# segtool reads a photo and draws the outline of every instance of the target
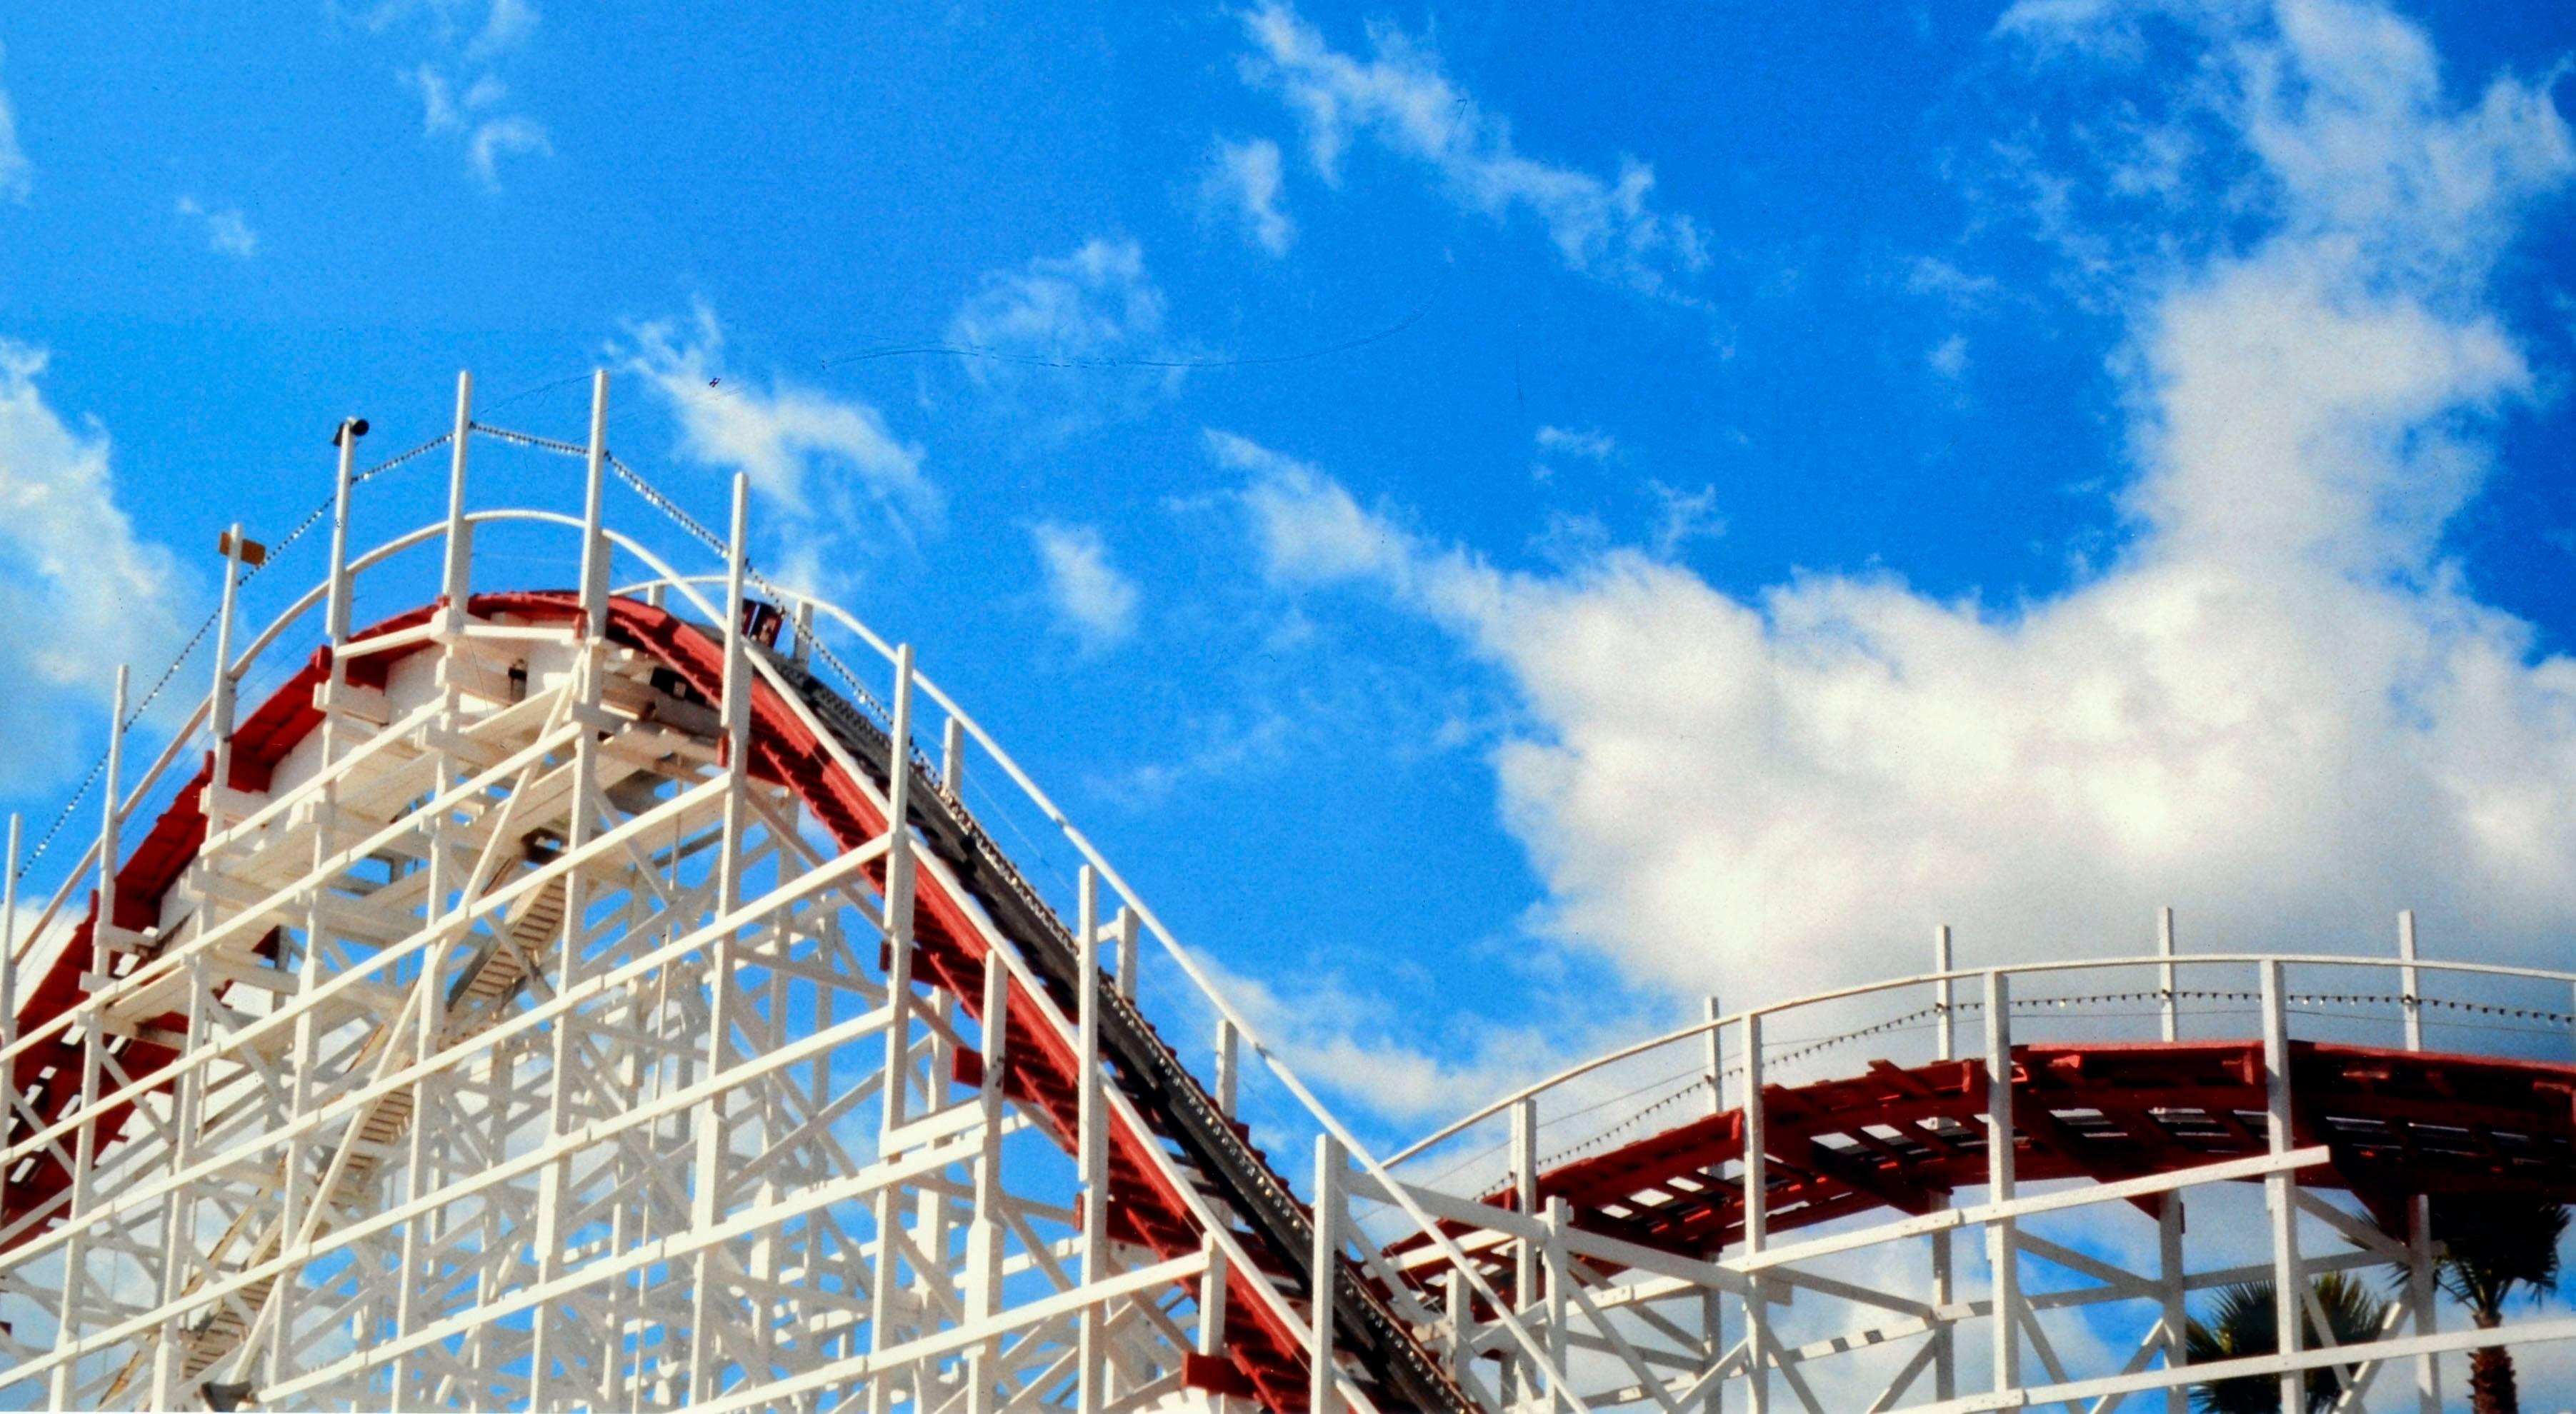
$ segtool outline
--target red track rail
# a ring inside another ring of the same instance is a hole
[[[884,833],[885,821],[860,785],[843,772],[787,700],[759,680],[752,705],[752,774],[792,789],[843,849],[857,848]],[[1111,1235],[1169,1259],[1195,1253],[1205,1245],[1199,1224],[1152,1156],[1162,1146],[1158,1136],[1116,1123],[1109,1144]],[[1069,1153],[1073,1146],[1081,1070],[1072,1039],[1041,1023],[1038,1002],[1014,981],[1009,1011],[1004,1091],[1043,1121]],[[117,874],[117,924],[136,930],[159,923],[162,898],[196,857],[207,832],[201,799],[211,764],[181,790]],[[967,906],[924,874],[916,889],[916,978],[952,994],[970,1015],[980,1016],[986,946]],[[1239,1374],[1269,1408],[1303,1409],[1307,1365],[1288,1312],[1274,1311],[1247,1288],[1228,1308],[1225,1349]],[[312,691],[328,677],[329,649],[322,649],[236,730],[230,782],[239,790],[266,790],[275,765],[321,720]],[[710,702],[721,698],[723,648],[707,631],[659,608],[622,598],[611,602],[610,637],[652,656]],[[12,1168],[0,1198],[0,1252],[57,1225],[66,1210],[74,1154],[60,1145]],[[64,1117],[78,1095],[81,1049],[58,1039],[19,1058],[16,1079],[43,1127],[13,1113],[1,1134],[10,1145]],[[92,908],[49,971],[30,988],[20,1010],[21,1035],[56,1019],[82,1002],[97,908]],[[477,595],[468,603],[472,615],[559,623],[579,616],[578,599],[562,592]],[[176,1059],[167,1047],[121,1040],[110,1051],[126,1082],[148,1080]],[[394,661],[428,644],[352,659],[350,680],[381,687]],[[131,1103],[102,1114],[96,1132],[101,1154],[122,1132]],[[432,604],[357,634],[361,640],[425,622]],[[120,1088],[112,1071],[103,1089]]]
[[[2513,1194],[2576,1202],[2576,1065],[2291,1042],[2292,1144],[2326,1146],[2329,1160],[2298,1173],[2302,1184],[2347,1189],[2390,1231],[2404,1233],[2409,1198],[2417,1194]],[[2012,1084],[2016,1176],[2022,1181],[2132,1179],[2268,1152],[2262,1047],[2258,1041],[2151,1044],[2045,1044],[2014,1048]],[[1880,1207],[1927,1213],[1941,1195],[1986,1183],[1988,1071],[1981,1059],[1903,1069],[1879,1060],[1861,1077],[1764,1090],[1768,1232],[1788,1231]],[[1539,1201],[1564,1197],[1578,1227],[1676,1253],[1710,1257],[1742,1237],[1744,1191],[1712,1176],[1744,1156],[1744,1115],[1732,1109],[1540,1172]],[[1482,1200],[1507,1209],[1515,1201],[1506,1186]],[[1508,1285],[1508,1261],[1495,1261],[1491,1275]]]

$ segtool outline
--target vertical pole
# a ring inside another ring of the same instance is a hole
[[[326,593],[325,633],[335,647],[345,642],[349,636],[352,586],[348,555],[353,478],[354,420],[344,420],[337,438],[337,448],[329,574]]]
[[[737,472],[732,486],[727,553],[727,616],[719,708],[725,735],[725,787],[718,857],[716,915],[729,916],[738,908],[742,894],[742,858],[750,817],[749,752],[752,678],[742,629],[748,508],[748,478]],[[702,1403],[715,1395],[724,1365],[716,1326],[727,1303],[717,1280],[719,1249],[710,1246],[698,1252],[690,1276],[685,1401]],[[715,1088],[698,1105],[690,1222],[701,1231],[713,1227],[726,1208],[727,1151],[726,1094]],[[710,1022],[706,1039],[705,1076],[711,1081],[728,1070],[728,1038],[740,983],[735,975],[735,937],[721,932],[709,942],[706,953],[706,983]],[[881,1289],[891,1265],[883,1259],[893,1244],[881,1242],[879,1281]],[[872,1339],[880,1326],[871,1321]]]
[[[1999,969],[1985,972],[1986,1044],[1989,1202],[2006,1203],[2015,1198],[2015,1169],[2009,975]],[[2009,1217],[1994,1220],[1986,1226],[1995,1329],[1993,1355],[1995,1391],[2019,1390],[2021,1305],[2017,1261],[2017,1224]]]
[[[1000,1310],[1004,1266],[1003,1193],[1001,1169],[1001,1142],[1006,1119],[1005,1090],[1009,1004],[1009,976],[1005,955],[997,947],[987,952],[982,1002],[983,1054],[979,1151],[974,1173],[976,1206],[968,1234],[967,1317],[970,1322],[990,1317]],[[1002,1348],[997,1337],[980,1343],[968,1353],[969,1392],[967,1414],[994,1414]]]
[[[744,628],[747,526],[749,490],[747,473],[737,473],[732,483],[727,554],[727,619],[724,629],[724,660],[720,703],[726,743],[726,767],[731,783],[726,796],[724,824],[725,840],[719,859],[718,913],[727,915],[738,907],[742,896],[739,838],[746,826],[749,807],[745,794],[750,785],[747,759],[753,683]]]
[[[2188,1320],[2185,1299],[2184,1209],[2179,1190],[2162,1194],[2158,1211],[2159,1245],[2159,1290],[2165,1363],[2169,1372],[2186,1366]],[[2166,1414],[2188,1414],[2190,1403],[2188,1387],[2176,1383],[2165,1390]]]
[[[1704,1021],[1709,1024],[1704,1036],[1704,1062],[1709,1091],[1709,1112],[1712,1117],[1724,1113],[1722,1029],[1716,1024],[1723,1014],[1720,997],[1712,993],[1704,998]],[[1719,1287],[1705,1286],[1701,1293],[1703,1331],[1702,1356],[1711,1369],[1725,1357],[1727,1347],[1724,1336],[1724,1299]],[[1701,1414],[1722,1414],[1724,1406],[1723,1380],[1709,1380],[1701,1405]],[[1705,1176],[1713,1186],[1723,1182],[1722,1165],[1712,1167]]]
[[[2406,1049],[2419,1052],[2423,1046],[2423,1021],[2419,971],[2417,966],[2418,942],[2414,910],[2406,909],[2399,912],[2399,953],[2402,961],[2400,970]]]
[[[1549,1196],[1542,1218],[1547,1236],[1545,1256],[1545,1349],[1550,1367],[1547,1411],[1584,1409],[1573,1391],[1558,1381],[1568,1370],[1571,1282],[1564,1234],[1571,1223],[1570,1203],[1560,1195]]]
[[[1092,1285],[1109,1275],[1107,1224],[1107,1116],[1100,1057],[1102,998],[1096,870],[1086,863],[1078,876],[1079,1012],[1077,1021],[1080,1076],[1078,1092],[1077,1132],[1082,1281]],[[1077,1414],[1099,1414],[1106,1406],[1106,1312],[1096,1300],[1081,1307],[1077,1320]]]
[[[212,740],[212,763],[204,805],[210,832],[220,833],[233,823],[220,804],[229,787],[236,691],[232,673],[232,641],[244,547],[242,525],[235,521],[224,540],[224,564],[215,637],[214,674],[209,701],[209,721]],[[341,554],[334,554],[334,582],[341,578]],[[334,616],[345,616],[345,608],[335,603],[329,608]],[[335,519],[334,536],[344,542],[345,534]],[[340,481],[346,482],[345,456]]]
[[[1116,940],[1118,992],[1131,1003],[1136,1000],[1140,983],[1138,968],[1141,960],[1138,917],[1132,909],[1122,905],[1111,924]]]
[[[2302,1310],[2305,1282],[2297,1244],[2295,1177],[2285,1169],[2267,1174],[2266,1186],[2271,1230],[2279,1352],[2293,1356],[2302,1350]],[[2293,1136],[2283,964],[2275,957],[2260,964],[2267,1130],[2270,1152],[2277,1157],[2292,1148]],[[2303,1375],[2293,1371],[2281,1374],[2279,1389],[2284,1410],[2303,1407]]]
[[[965,735],[962,721],[952,715],[943,723],[942,742],[942,786],[951,799],[962,802],[962,773],[965,761]]]
[[[1744,1015],[1741,1050],[1745,1087],[1741,1112],[1742,1254],[1748,1258],[1759,1254],[1767,1243],[1767,1133],[1762,1012],[1752,1010]],[[1758,1273],[1750,1276],[1744,1298],[1749,1360],[1747,1366],[1747,1407],[1754,1414],[1768,1414],[1768,1371],[1771,1342],[1766,1302],[1768,1285]]]
[[[1955,1253],[1952,1229],[1942,1228],[1931,1235],[1932,1302],[1937,1323],[1932,1334],[1935,1398],[1946,1401],[1956,1397],[1956,1321],[1944,1313],[1955,1301]],[[1935,985],[1936,1059],[1945,1063],[1955,1059],[1956,1043],[1955,983],[1947,974],[1953,970],[1953,942],[1951,926],[1941,923],[1934,933],[1934,971],[1941,975]],[[1948,1194],[1935,1194],[1936,1206],[1949,1207]]]
[[[2178,1040],[2177,968],[2172,960],[2177,954],[2173,910],[2169,905],[2159,910],[2159,970],[2161,1037],[2166,1043]]]
[[[606,633],[612,549],[604,530],[604,479],[609,376],[604,368],[593,373],[591,411],[585,473],[584,522],[580,588],[586,635],[594,644],[602,640]]]
[[[1334,1414],[1341,1405],[1335,1385],[1334,1328],[1334,1296],[1340,1257],[1343,1155],[1338,1141],[1328,1132],[1317,1136],[1312,1261],[1310,1272],[1310,1377],[1309,1408],[1312,1414]]]
[[[19,1034],[17,973],[18,921],[17,911],[18,867],[21,839],[21,816],[13,811],[8,818],[5,873],[0,873],[0,1050],[16,1043]],[[15,1059],[0,1060],[0,1132],[5,1132],[16,1111]]]
[[[1522,1099],[1512,1110],[1511,1144],[1514,1210],[1524,1216],[1534,1216],[1538,1208],[1537,1157],[1538,1106],[1535,1096]],[[1538,1280],[1540,1257],[1535,1245],[1525,1237],[1515,1244],[1512,1305],[1519,1314],[1531,1311]],[[1537,1373],[1516,1345],[1504,1348],[1504,1402],[1508,1406],[1535,1393]]]
[[[891,711],[887,799],[889,849],[886,862],[885,927],[888,951],[888,998],[894,1014],[889,1025],[884,1131],[888,1138],[907,1121],[912,1008],[912,911],[914,876],[908,821],[911,770],[908,761],[913,671],[912,648],[907,642],[895,651],[895,681]]]
[[[451,447],[451,463],[442,596],[446,605],[445,628],[450,633],[461,631],[471,588],[471,534],[466,519],[467,473],[470,443],[473,378],[470,371],[459,371]]]
[[[1231,1019],[1221,1016],[1216,1023],[1215,1048],[1215,1101],[1221,1114],[1229,1120],[1234,1119],[1237,1112],[1239,1088],[1239,1054],[1240,1032]]]
[[[82,1023],[81,1095],[68,1219],[72,1234],[64,1249],[55,1349],[59,1355],[78,1341],[82,1323],[80,1289],[89,1280],[86,1221],[93,1203],[97,1108],[105,1043],[105,1006],[92,996]],[[111,939],[114,930],[122,749],[129,685],[129,670],[120,664],[114,682],[103,786],[103,805],[97,865],[96,924],[92,931],[91,988],[103,988],[113,973]],[[75,1362],[68,1360],[54,1368],[51,1381],[51,1408],[70,1407]]]

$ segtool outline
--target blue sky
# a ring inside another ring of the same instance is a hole
[[[2195,944],[2380,949],[2397,906],[2422,908],[2432,951],[2534,959],[2576,923],[2576,512],[2567,7],[2037,3],[1792,12],[1294,7],[873,6],[810,14],[390,2],[201,12],[22,7],[0,23],[0,475],[17,509],[0,551],[13,808],[48,816],[95,749],[112,664],[154,672],[211,603],[215,531],[233,518],[274,539],[326,491],[331,422],[360,412],[386,454],[444,429],[454,370],[476,370],[487,420],[575,438],[590,366],[616,371],[615,447],[712,522],[734,469],[754,473],[761,555],[902,638],[1050,785],[1180,932],[1269,1002],[1296,1056],[1389,1132],[1413,1131],[1509,1078],[1695,1011],[1702,990],[1748,1001],[1912,966],[1936,921],[1975,959],[2144,948],[2165,902]],[[570,504],[569,463],[478,452],[479,498]],[[428,463],[370,487],[377,529],[426,520],[442,493]],[[495,558],[485,579],[568,582],[569,566]]]

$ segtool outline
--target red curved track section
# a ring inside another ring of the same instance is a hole
[[[765,681],[754,682],[751,774],[792,789],[844,850],[881,836],[885,821],[865,791],[842,771],[793,707]],[[1149,1156],[1159,1137],[1118,1124],[1109,1143],[1111,1236],[1171,1258],[1198,1252],[1205,1242],[1198,1222]],[[1042,1120],[1068,1153],[1073,1148],[1081,1070],[1071,1039],[1040,1023],[1037,1003],[1014,981],[1007,1025],[1004,1092]],[[162,898],[195,858],[206,835],[201,791],[211,777],[211,760],[178,794],[117,873],[116,925],[134,931],[158,923]],[[924,872],[916,889],[915,978],[951,993],[971,1016],[980,1016],[986,945],[966,906]],[[1269,1408],[1302,1409],[1306,1403],[1306,1363],[1287,1313],[1273,1311],[1248,1290],[1227,1308],[1226,1350],[1239,1374]],[[236,729],[229,781],[236,790],[266,791],[275,766],[321,720],[312,690],[328,678],[330,653],[325,647]],[[611,600],[610,637],[656,658],[710,703],[721,698],[724,647],[704,629],[650,604]],[[0,1195],[0,1252],[57,1225],[67,1208],[74,1155],[59,1144],[14,1166]],[[18,1058],[15,1078],[34,1115],[11,1113],[0,1140],[12,1146],[65,1117],[77,1098],[82,1052],[58,1039]],[[95,894],[90,911],[50,970],[30,987],[21,1006],[21,1035],[58,1018],[82,1002],[96,916]],[[580,615],[577,598],[565,592],[481,594],[468,601],[471,615],[562,623]],[[115,1068],[103,1080],[103,1092],[149,1079],[176,1058],[168,1047],[125,1039],[110,1045]],[[349,681],[379,688],[397,659],[434,646],[423,643],[350,659]],[[431,604],[354,635],[361,641],[423,623],[439,606]],[[131,1102],[103,1113],[96,1131],[101,1151],[121,1133]],[[184,1016],[161,1023],[184,1029]]]
[[[2295,1042],[2290,1043],[2293,1146],[2325,1145],[2331,1158],[2298,1174],[2301,1183],[2349,1190],[2390,1230],[2403,1233],[2413,1194],[2513,1194],[2576,1202],[2576,1065]],[[2029,1045],[2013,1050],[2012,1083],[2016,1177],[2024,1183],[2060,1179],[2120,1180],[2267,1153],[2265,1076],[2260,1042]],[[1904,1068],[1876,1061],[1862,1077],[1765,1090],[1766,1231],[1778,1233],[1881,1207],[1915,1215],[1930,1211],[1942,1195],[1987,1183],[1988,1070],[1982,1059]],[[1565,1198],[1579,1227],[1670,1252],[1710,1257],[1743,1236],[1743,1187],[1712,1176],[1744,1156],[1743,1113],[1726,1111],[1540,1172],[1539,1199]],[[1482,1200],[1507,1209],[1514,1201],[1507,1187]],[[1508,1286],[1509,1262],[1495,1262],[1492,1275]]]

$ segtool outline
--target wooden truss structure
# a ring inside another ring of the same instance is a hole
[[[1166,1406],[1472,1412],[1859,1408],[1819,1373],[1841,1358],[1868,1374],[1867,1407],[2005,1408],[2040,1399],[2094,1409],[2205,1378],[2341,1369],[2359,1409],[2379,1368],[2409,1362],[2428,1402],[2436,1357],[2499,1337],[2437,1327],[2423,1212],[2433,1193],[2576,1194],[2567,1065],[2379,1050],[2293,1041],[2285,969],[2352,959],[2194,959],[2258,972],[2263,1036],[2220,1045],[2176,1041],[2174,960],[2162,959],[2165,1037],[2143,1046],[2015,1046],[2010,1001],[2020,969],[1938,973],[1821,1000],[1870,1006],[1927,987],[1939,1000],[1941,1057],[1797,1089],[1765,1084],[1763,1025],[1804,1002],[1711,1021],[1591,1064],[1471,1116],[1398,1161],[1497,1124],[1513,1127],[1508,1180],[1457,1194],[1376,1160],[1261,1043],[1159,921],[997,744],[893,647],[832,605],[767,589],[746,562],[744,484],[715,570],[687,574],[607,525],[606,377],[584,446],[482,428],[460,383],[446,520],[359,554],[346,544],[354,437],[343,427],[329,573],[267,628],[237,645],[233,593],[251,546],[229,534],[213,687],[155,764],[129,784],[116,737],[98,839],[27,933],[0,949],[0,1405],[61,1407],[687,1408],[1099,1414]],[[2270,1270],[2292,1330],[2307,1274],[2373,1261],[2414,1273],[2380,1342],[2177,1369],[2186,1294]],[[1662,1049],[1705,1054],[1706,1106],[1569,1164],[1539,1161],[1543,1106],[1576,1104],[1597,1072]],[[468,445],[489,434],[585,458],[585,514],[467,510]],[[2251,1180],[2270,1193],[2272,1262],[2191,1269],[2183,1259],[2182,1192]],[[578,535],[581,580],[569,591],[476,592],[474,532],[515,522]],[[970,778],[1036,807],[1087,862],[1060,898],[1033,886],[966,803]],[[1148,938],[1217,1030],[1212,1066],[1194,1069],[1148,1018],[1140,987]],[[2148,1222],[2160,1263],[2143,1272],[2030,1229],[2045,1214]],[[366,628],[351,623],[359,576],[434,555],[436,599]],[[2149,1312],[2124,1366],[2074,1370],[2062,1322],[2121,1305]],[[1316,1150],[1302,1196],[1253,1139],[1247,1112]],[[1853,1252],[1922,1252],[1921,1289],[1892,1291],[1851,1271]],[[1952,1059],[1959,982],[1981,989],[1984,1054]],[[1722,1035],[1747,1073],[1731,1108],[1719,1086]],[[1989,1378],[1962,1380],[1962,1339],[1984,1340]],[[2025,1291],[2030,1259],[2085,1283]],[[2512,1339],[2576,1336],[2576,1323],[2535,1318]],[[1954,1236],[1983,1233],[1983,1268],[1953,1259]],[[290,663],[281,683],[244,710],[242,686]]]

